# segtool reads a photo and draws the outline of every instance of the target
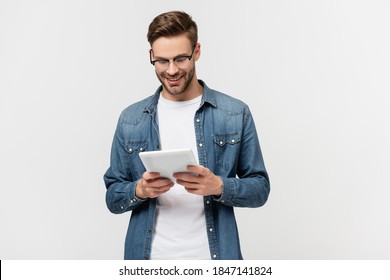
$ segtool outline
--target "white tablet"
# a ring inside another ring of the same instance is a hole
[[[146,170],[150,172],[159,172],[161,177],[169,178],[175,183],[175,178],[173,177],[173,173],[178,172],[187,172],[187,165],[198,165],[196,160],[194,154],[191,149],[177,149],[175,150],[161,150],[157,151],[143,152],[139,153],[140,158],[143,163]]]

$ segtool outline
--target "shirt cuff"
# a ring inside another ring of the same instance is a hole
[[[235,191],[235,187],[234,180],[227,178],[219,177],[221,178],[223,183],[222,188],[222,192],[220,196],[213,196],[214,201],[215,201],[228,205],[232,205],[231,202],[233,199]]]

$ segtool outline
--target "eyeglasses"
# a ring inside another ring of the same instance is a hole
[[[161,58],[161,59],[152,60],[152,55],[153,51],[151,48],[149,52],[150,56],[150,63],[156,67],[160,69],[168,69],[171,60],[178,68],[182,68],[186,66],[187,62],[191,60],[193,56],[196,45],[193,48],[191,55],[185,56],[178,56],[174,58],[170,59],[165,59]]]

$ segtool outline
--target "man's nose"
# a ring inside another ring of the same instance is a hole
[[[172,76],[173,75],[177,73],[179,69],[178,68],[173,60],[169,61],[169,63],[168,68],[166,72],[170,75]]]

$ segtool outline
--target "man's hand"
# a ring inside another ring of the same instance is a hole
[[[219,196],[222,194],[222,190],[223,182],[221,178],[217,176],[213,173],[207,168],[200,165],[188,165],[187,170],[191,172],[196,174],[192,174],[187,172],[178,172],[173,174],[178,184],[183,185],[188,192],[191,193],[204,196],[212,195]]]
[[[165,178],[161,178],[159,173],[157,172],[145,172],[142,177],[138,182],[136,188],[136,196],[141,199],[152,198],[153,198],[157,197],[166,192],[169,191],[174,184],[170,179]]]

